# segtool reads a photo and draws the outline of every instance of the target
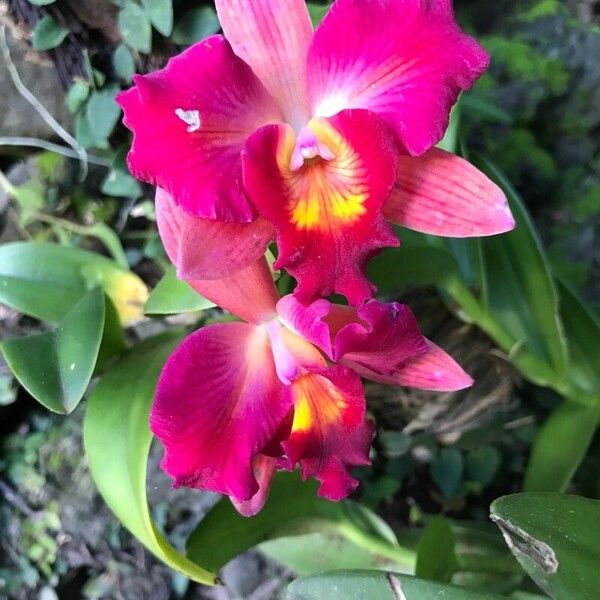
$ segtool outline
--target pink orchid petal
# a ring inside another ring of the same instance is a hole
[[[396,373],[401,372],[408,361],[427,352],[428,348],[426,341],[419,329],[415,316],[407,306],[397,303],[382,304],[374,299],[358,309],[356,321],[348,324],[340,329],[335,337],[334,346],[334,359],[353,368],[358,364],[361,368],[360,374],[365,374],[364,369],[377,376],[376,380],[389,377],[393,379]]]
[[[428,348],[426,352],[406,361],[398,371],[393,374],[386,375],[359,363],[344,359],[343,363],[350,367],[360,375],[365,378],[387,384],[397,385],[433,391],[445,392],[456,391],[470,387],[473,383],[473,379],[444,351],[430,341],[426,340]]]
[[[337,0],[315,33],[308,60],[308,90],[312,108],[315,115],[330,116],[346,108],[365,108],[375,112],[391,125],[402,144],[410,154],[419,155],[434,146],[443,136],[449,121],[449,113],[460,92],[470,88],[486,69],[489,57],[476,41],[462,32],[453,20],[451,0],[382,0],[367,2],[363,0]]]
[[[516,226],[503,191],[485,175],[465,160],[440,149],[432,149],[420,157],[400,157],[398,176],[393,192],[384,209],[386,218],[392,222],[420,232],[443,236],[454,237],[489,236],[509,231]]]
[[[168,256],[177,269],[177,276],[182,280],[199,279],[217,279],[226,277],[252,264],[264,255],[268,245],[274,236],[274,230],[271,224],[260,217],[251,223],[230,223],[192,217],[183,211],[166,191],[158,188],[156,194],[156,214],[159,233]]]
[[[250,323],[260,324],[270,320],[276,316],[276,304],[280,297],[274,284],[271,271],[264,257],[245,268],[226,278],[215,280],[187,280],[188,284],[200,294],[232,314]]]
[[[318,495],[334,501],[342,500],[358,486],[358,482],[349,474],[352,467],[370,464],[369,453],[373,432],[373,423],[366,418],[366,406],[363,387],[359,377],[345,367],[336,366],[315,371],[302,376],[293,383],[290,389],[294,404],[294,416],[290,437],[282,444],[288,459],[286,467],[291,469],[299,463],[303,479],[313,477],[321,482]]]
[[[291,408],[291,401],[277,378],[266,334],[262,328],[243,323],[226,323],[208,326],[190,335],[169,358],[160,377],[150,419],[151,429],[164,445],[166,452],[161,466],[174,480],[174,485],[198,488],[229,495],[237,502],[250,501],[260,489],[254,473],[255,459],[271,441]]]
[[[220,36],[214,36],[197,44],[170,60],[166,68],[147,75],[134,77],[135,86],[119,95],[117,100],[124,110],[124,123],[134,134],[133,145],[128,158],[130,170],[138,178],[167,190],[187,213],[204,218],[243,222],[251,221],[256,214],[243,191],[240,154],[245,141],[252,132],[265,124],[281,121],[281,114],[273,99],[249,67],[234,54],[228,42]]]
[[[253,467],[254,475],[258,483],[259,489],[251,499],[243,502],[239,502],[232,498],[232,502],[236,510],[243,516],[250,517],[254,516],[262,510],[267,500],[273,478],[277,469],[278,460],[269,456],[257,455],[253,462]]]
[[[218,15],[226,37],[237,55],[250,65],[267,89],[278,102],[282,109],[285,121],[300,127],[309,120],[309,109],[306,88],[306,60],[313,33],[312,25],[304,0],[216,0]]]
[[[384,247],[399,245],[396,236],[383,218],[383,207],[395,179],[396,151],[387,128],[382,121],[367,111],[344,111],[331,119],[314,119],[308,126],[314,135],[313,147],[301,168],[292,166],[297,141],[292,129],[286,125],[264,127],[249,139],[244,151],[244,181],[249,194],[261,214],[276,226],[279,254],[275,268],[285,268],[299,281],[296,293],[301,301],[307,303],[316,298],[336,292],[345,295],[352,304],[360,304],[373,295],[374,289],[365,276],[367,262]],[[318,144],[323,144],[332,152],[333,158],[311,155]]]
[[[325,320],[331,311],[331,304],[328,300],[320,299],[309,305],[302,304],[294,294],[290,294],[281,299],[277,305],[277,312],[284,325],[325,352],[329,358],[333,360],[333,351],[329,326]]]

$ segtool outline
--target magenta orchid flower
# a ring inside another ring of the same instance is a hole
[[[462,389],[472,384],[471,378],[445,352],[423,337],[409,308],[398,303],[381,304],[373,299],[358,309],[334,304],[322,299],[305,306],[293,294],[279,299],[267,262],[256,251],[252,265],[240,264],[233,252],[219,262],[221,270],[230,274],[222,279],[192,279],[207,276],[204,267],[210,246],[202,250],[186,242],[192,227],[204,227],[208,237],[219,245],[229,234],[227,228],[251,227],[259,231],[242,236],[241,246],[248,248],[253,240],[261,239],[258,224],[218,224],[189,217],[161,190],[157,196],[160,233],[169,256],[176,265],[185,264],[189,285],[246,321],[208,325],[189,336],[172,355],[161,373],[151,414],[151,429],[166,447],[162,467],[174,480],[175,485],[211,490],[229,496],[240,513],[252,516],[264,506],[272,477],[278,468],[291,470],[299,465],[303,478],[314,477],[320,482],[319,495],[335,501],[346,497],[358,484],[349,471],[356,466],[367,465],[374,424],[368,419],[361,377],[384,383],[444,391]],[[196,251],[197,269],[190,263],[191,253]]]
[[[368,260],[385,247],[399,245],[390,222],[431,234],[459,237],[493,235],[515,227],[503,192],[468,162],[434,147],[447,129],[450,110],[461,91],[469,88],[488,66],[488,54],[455,24],[450,0],[337,0],[314,34],[304,0],[216,0],[216,5],[225,36],[211,36],[171,60],[165,69],[135,79],[135,86],[118,97],[125,114],[124,123],[135,133],[128,163],[133,174],[166,190],[186,213],[201,219],[242,224],[260,222],[259,232],[275,231],[279,252],[276,268],[286,268],[298,281],[297,296],[305,302],[336,292],[343,294],[357,306],[375,293],[364,273]]]

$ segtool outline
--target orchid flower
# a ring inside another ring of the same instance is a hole
[[[368,465],[374,424],[368,419],[361,377],[384,383],[444,391],[467,388],[473,381],[452,358],[422,335],[410,310],[399,303],[382,304],[372,299],[358,309],[334,304],[322,298],[306,306],[291,294],[279,300],[265,257],[259,257],[249,267],[221,261],[220,265],[231,274],[221,279],[188,280],[191,286],[246,321],[215,324],[204,327],[187,337],[171,356],[161,373],[151,414],[151,429],[165,447],[162,467],[174,480],[174,484],[213,491],[229,496],[240,513],[249,516],[259,511],[266,501],[270,482],[277,468],[291,470],[299,465],[302,478],[314,477],[320,482],[319,495],[334,501],[344,498],[358,485],[350,471],[355,466]],[[169,256],[176,264],[187,251],[187,224],[198,225],[180,210],[164,191],[157,194],[160,233]],[[199,264],[203,263],[208,249],[196,255]],[[191,269],[188,276],[205,272]],[[210,221],[207,227],[219,227]]]
[[[172,59],[164,69],[135,78],[135,86],[119,96],[125,123],[135,135],[129,158],[130,170],[139,178],[165,189],[186,213],[197,218],[242,224],[263,220],[274,226],[279,252],[275,268],[286,268],[298,281],[297,295],[304,303],[336,291],[358,306],[376,291],[364,276],[367,261],[384,248],[399,245],[390,222],[431,234],[458,237],[492,235],[512,229],[515,225],[502,190],[466,161],[434,147],[447,129],[450,110],[461,91],[469,89],[488,66],[488,54],[470,37],[461,31],[454,20],[451,0],[337,0],[314,33],[304,0],[215,0],[225,37],[211,36]]]

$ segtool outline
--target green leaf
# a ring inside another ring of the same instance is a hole
[[[528,492],[564,492],[585,455],[597,428],[600,415],[600,405],[584,406],[567,401],[557,408],[544,423],[535,440],[529,460],[523,489]]]
[[[414,552],[399,546],[389,527],[370,511],[364,507],[351,502],[332,503],[316,496],[317,483],[313,481],[302,482],[298,474],[281,472],[274,480],[267,503],[261,512],[251,519],[240,516],[228,500],[222,500],[208,513],[188,539],[187,552],[189,557],[213,570],[218,570],[232,558],[266,540],[317,532],[323,534],[335,533],[384,561],[392,561],[407,568],[413,568],[415,559]]]
[[[482,594],[466,590],[457,586],[439,584],[401,574],[366,571],[339,571],[303,578],[295,581],[288,588],[285,600],[318,600],[340,598],[347,600],[429,600],[436,598],[447,600],[495,600],[503,597],[492,594]]]
[[[103,332],[105,312],[104,294],[100,288],[95,288],[83,297],[67,314],[55,330],[37,335],[3,341],[0,346],[7,363],[20,383],[33,397],[50,410],[64,415],[73,411],[83,397],[92,376],[97,359]]]
[[[448,520],[442,516],[436,516],[428,524],[419,542],[417,550],[417,560],[415,572],[416,576],[426,579],[445,583],[450,582],[458,566],[455,549],[455,536]]]
[[[88,149],[96,147],[101,148],[108,148],[108,142],[105,140],[102,144],[98,144],[95,138],[88,120],[86,111],[81,110],[77,115],[75,122],[75,136],[77,141],[83,148]]]
[[[173,30],[173,0],[141,0],[144,6],[152,24],[162,35],[169,37]]]
[[[579,389],[593,396],[596,404],[600,404],[600,352],[598,352],[598,342],[600,338],[600,323],[597,318],[588,307],[584,305],[577,295],[565,282],[558,280],[561,314],[569,349],[569,359],[568,378],[575,390]]]
[[[174,267],[169,267],[163,277],[149,297],[144,309],[146,315],[162,315],[175,314],[200,311],[215,307],[214,303],[204,298],[194,290],[184,281],[178,279]]]
[[[143,193],[141,186],[137,180],[132,177],[129,173],[123,170],[112,168],[102,183],[101,189],[102,193],[110,196],[136,199],[141,197]]]
[[[97,91],[93,90],[87,103],[86,108],[87,119],[91,129],[92,134],[99,148],[105,147],[107,138],[111,135],[118,121],[122,111],[114,99],[119,90],[118,86],[112,85]]]
[[[115,304],[122,322],[126,324],[142,316],[142,309],[147,297],[146,285],[135,274],[103,256],[75,248],[35,242],[17,242],[0,246],[0,301],[15,310],[41,320],[58,323],[85,293],[94,287],[101,286]]]
[[[481,446],[470,451],[467,456],[467,472],[470,479],[477,482],[483,488],[490,484],[493,480],[501,463],[501,457],[500,453],[496,448],[489,446]]]
[[[394,293],[408,286],[420,286],[438,284],[443,285],[445,280],[457,275],[458,269],[455,259],[449,252],[441,248],[425,246],[410,246],[396,249],[388,249],[372,260],[369,266],[369,279],[376,284],[380,295]]]
[[[544,251],[528,212],[517,192],[499,170],[489,161],[481,160],[483,169],[506,193],[517,224],[516,229],[509,233],[481,240],[484,274],[484,297],[487,303],[487,309],[515,340],[514,348],[503,348],[512,354],[515,360],[519,354],[529,353],[550,366],[559,378],[565,375],[567,356],[566,342],[558,312],[558,296]],[[538,383],[548,384],[543,374],[536,378]]]
[[[69,30],[60,25],[49,15],[45,15],[36,25],[33,34],[32,45],[35,50],[42,51],[49,50],[55,48],[61,44],[69,33]]]
[[[152,37],[151,24],[147,14],[140,6],[130,1],[129,0],[120,13],[118,21],[119,25],[119,29],[124,40],[129,46],[145,54],[149,54],[152,47]]]
[[[97,385],[89,400],[84,425],[84,445],[92,477],[107,504],[127,529],[150,551],[169,566],[197,582],[208,584],[215,584],[215,575],[191,561],[170,545],[151,518],[146,496],[146,467],[152,436],[149,427],[149,413],[157,380],[162,366],[181,338],[181,332],[170,332],[145,341],[131,350]]]
[[[126,83],[130,83],[135,72],[135,61],[131,52],[127,46],[123,44],[120,44],[115,51],[112,58],[113,67],[117,76]]]
[[[187,10],[178,20],[174,28],[171,38],[175,44],[187,46],[215,33],[220,30],[220,25],[215,10],[207,6],[203,6]]]
[[[90,87],[87,82],[80,80],[76,80],[69,89],[66,100],[70,113],[76,113],[81,108],[89,96],[90,92]]]
[[[432,478],[435,483],[446,497],[451,497],[455,494],[462,479],[463,467],[463,460],[461,452],[455,448],[443,448],[431,465],[430,470]]]
[[[325,5],[317,4],[312,2],[308,2],[307,7],[314,27],[318,26],[330,8],[330,4]]]
[[[491,518],[500,528],[509,547],[521,565],[534,581],[552,598],[558,599],[597,600],[600,587],[600,501],[573,496],[545,493],[528,493],[501,497],[492,503]]]

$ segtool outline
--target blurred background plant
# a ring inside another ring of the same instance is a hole
[[[452,582],[483,594],[511,594],[516,598],[593,598],[576,583],[579,574],[600,585],[583,547],[599,556],[598,535],[586,546],[599,522],[582,509],[580,522],[572,524],[575,550],[561,547],[548,515],[569,496],[553,496],[550,509],[539,496],[528,498],[529,513],[546,515],[541,524],[522,518],[520,499],[494,502],[493,517],[511,540],[510,522],[546,541],[561,561],[582,557],[569,576],[540,573],[529,564],[522,571],[488,517],[490,504],[500,496],[522,491],[564,493],[600,498],[600,444],[596,430],[600,411],[600,365],[597,351],[600,281],[597,235],[600,225],[600,37],[598,4],[590,1],[455,2],[459,23],[476,33],[494,57],[490,72],[458,104],[444,146],[469,157],[505,188],[520,224],[517,232],[493,240],[445,242],[401,230],[403,249],[384,253],[370,268],[384,298],[400,298],[414,308],[426,334],[456,357],[478,381],[468,392],[443,395],[370,386],[367,396],[379,427],[372,451],[374,467],[359,473],[363,483],[353,501],[334,506],[315,500],[313,486],[282,475],[262,516],[248,522],[210,495],[172,489],[157,467],[161,449],[152,448],[145,485],[150,438],[143,417],[121,401],[129,379],[145,382],[125,396],[144,413],[160,361],[182,333],[177,331],[226,317],[175,279],[157,237],[151,189],[141,186],[126,171],[125,156],[129,141],[113,96],[131,83],[132,74],[157,68],[180,49],[220,29],[212,3],[187,0],[0,0],[2,109],[0,115],[0,346],[6,362],[0,362],[0,525],[0,598],[272,598],[282,596],[289,580],[329,569],[378,568],[412,573],[441,585]],[[334,580],[302,579],[287,592],[291,597],[324,598],[332,585],[378,590],[382,581],[351,574]],[[202,576],[163,543],[152,522],[173,544],[206,569],[220,572],[226,588],[205,588],[164,566],[152,554],[196,578]],[[103,379],[86,403],[85,445],[87,460],[82,460],[82,397],[99,376]],[[113,517],[94,488],[92,477],[110,506],[150,553]],[[308,3],[316,23],[326,13],[326,3]],[[122,490],[131,490],[129,512],[119,499]],[[57,413],[73,413],[68,419],[48,414],[32,398]],[[434,593],[427,583],[415,592],[415,599]],[[113,443],[122,425],[127,447]],[[40,384],[38,363],[47,364],[46,380]],[[84,346],[72,348],[68,339],[79,339]],[[397,578],[405,590],[413,583]]]

